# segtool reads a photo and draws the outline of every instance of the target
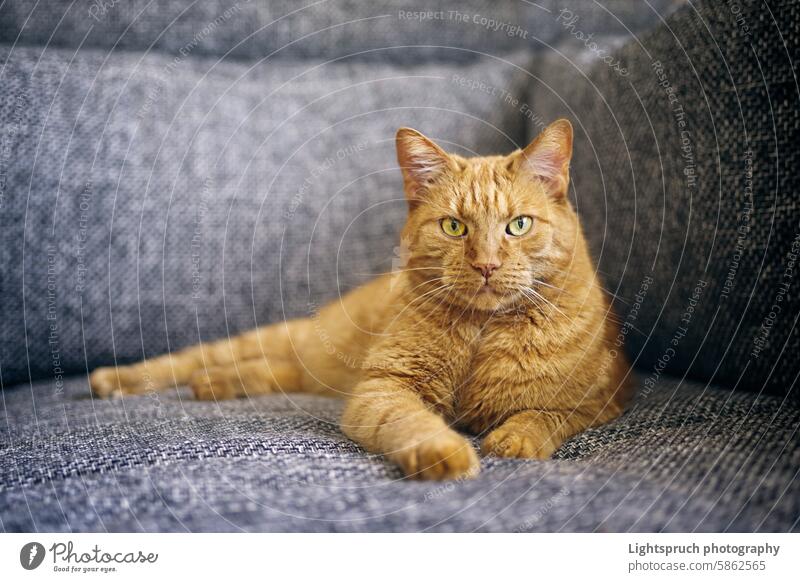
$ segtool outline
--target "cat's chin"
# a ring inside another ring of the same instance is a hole
[[[469,297],[469,303],[470,307],[476,310],[489,312],[493,312],[504,309],[507,305],[508,301],[508,294],[491,287],[483,286],[473,296]]]

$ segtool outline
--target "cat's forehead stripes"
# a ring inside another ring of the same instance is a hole
[[[505,165],[495,158],[470,160],[460,175],[457,186],[458,194],[453,198],[454,210],[459,216],[477,218],[499,218],[506,217],[511,212],[510,181]]]

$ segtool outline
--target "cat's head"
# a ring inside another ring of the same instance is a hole
[[[396,136],[398,159],[403,172],[405,193],[409,204],[409,216],[403,231],[403,240],[409,251],[407,271],[410,281],[427,294],[433,303],[446,302],[479,310],[494,311],[519,303],[551,283],[555,275],[568,269],[577,245],[582,241],[575,214],[566,198],[569,181],[569,164],[572,151],[572,125],[564,119],[552,123],[526,148],[504,156],[466,158],[448,153],[416,130],[401,127]]]

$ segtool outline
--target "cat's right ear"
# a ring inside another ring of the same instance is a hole
[[[453,165],[452,159],[445,151],[421,133],[411,128],[403,127],[398,130],[396,136],[396,145],[398,162],[403,173],[405,194],[410,204],[419,201],[426,187]]]

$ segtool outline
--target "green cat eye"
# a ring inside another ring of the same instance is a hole
[[[465,235],[467,231],[466,225],[454,218],[449,217],[441,220],[441,228],[448,236],[455,237],[461,237]]]
[[[506,228],[507,233],[513,236],[521,236],[529,232],[532,226],[533,222],[532,218],[529,216],[518,216],[509,223]]]

